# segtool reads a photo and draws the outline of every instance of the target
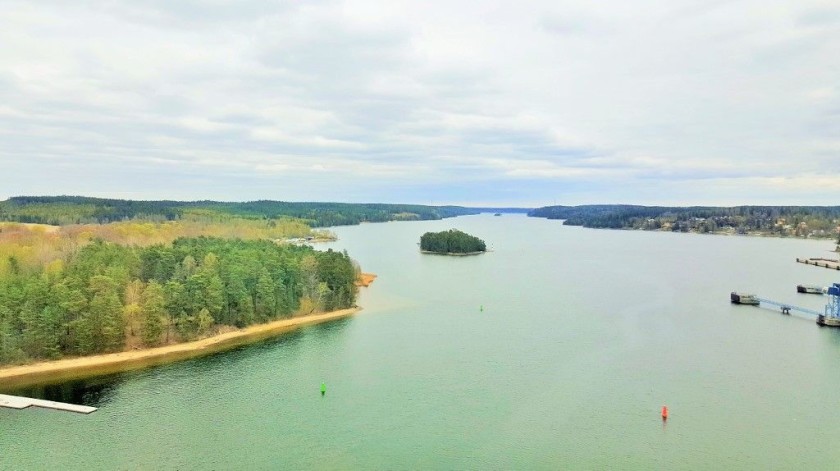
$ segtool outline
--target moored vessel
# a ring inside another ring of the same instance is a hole
[[[840,318],[836,317],[823,315],[818,315],[816,323],[821,326],[836,327],[840,327]]]
[[[761,303],[756,296],[752,294],[748,294],[735,292],[732,292],[730,295],[731,302],[735,304],[758,305]]]
[[[797,293],[818,294],[824,294],[827,292],[827,288],[819,286],[813,285],[797,285]]]

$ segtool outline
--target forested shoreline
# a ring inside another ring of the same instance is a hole
[[[357,289],[354,284],[358,270],[347,253],[315,250],[310,247],[276,243],[269,240],[249,240],[195,237],[180,238],[169,244],[130,246],[96,240],[65,256],[38,267],[23,267],[13,256],[9,258],[7,270],[0,278],[0,363],[7,364],[117,351],[129,348],[149,347],[191,340],[217,332],[302,314],[346,308],[354,305]]]
[[[837,238],[840,221],[840,206],[747,206],[725,207],[672,207],[625,205],[584,205],[580,206],[553,206],[538,208],[528,212],[528,216],[552,219],[563,219],[565,225],[599,228],[657,230],[681,232],[751,234],[798,237]]]
[[[247,219],[273,219],[290,218],[300,220],[312,227],[321,227],[358,224],[364,222],[382,222],[398,220],[434,220],[462,215],[479,213],[480,209],[455,206],[430,206],[407,204],[351,203],[262,201],[240,202],[198,201],[143,201],[96,198],[79,196],[16,196],[0,203],[0,221],[5,221],[59,225],[96,223],[101,224],[128,220],[171,221],[193,216],[223,216]]]

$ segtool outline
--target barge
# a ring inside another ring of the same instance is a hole
[[[730,295],[731,302],[734,304],[753,305],[759,305],[761,301],[755,296],[757,295],[740,293],[736,292],[732,292]]]
[[[796,289],[798,293],[815,294],[819,294],[821,295],[827,293],[827,288],[819,286],[813,285],[797,285]]]
[[[816,323],[821,326],[836,327],[840,327],[840,318],[836,317],[823,315],[822,314],[817,316]]]

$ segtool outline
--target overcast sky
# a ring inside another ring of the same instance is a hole
[[[0,196],[66,194],[139,199],[182,199],[327,201],[529,206],[596,203],[688,205],[791,204],[840,205],[840,1],[742,1],[656,0],[636,1],[334,1],[207,0],[3,1],[0,12]]]

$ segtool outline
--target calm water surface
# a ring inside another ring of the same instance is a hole
[[[356,317],[298,331],[275,340],[202,359],[85,382],[17,392],[96,405],[101,409],[88,416],[44,410],[0,411],[0,469],[839,469],[840,449],[835,442],[840,429],[840,331],[817,327],[812,319],[728,303],[729,291],[742,290],[821,311],[823,297],[795,294],[796,283],[825,284],[840,281],[840,273],[794,263],[796,256],[827,256],[830,242],[584,229],[563,226],[558,222],[513,215],[479,215],[439,221],[372,224],[335,229],[341,239],[331,247],[345,249],[379,279],[359,297],[365,310]],[[493,252],[478,257],[456,258],[419,255],[417,243],[424,232],[454,227],[484,238]],[[663,403],[672,411],[666,426],[658,416]],[[323,380],[329,389],[323,398],[318,389]]]

